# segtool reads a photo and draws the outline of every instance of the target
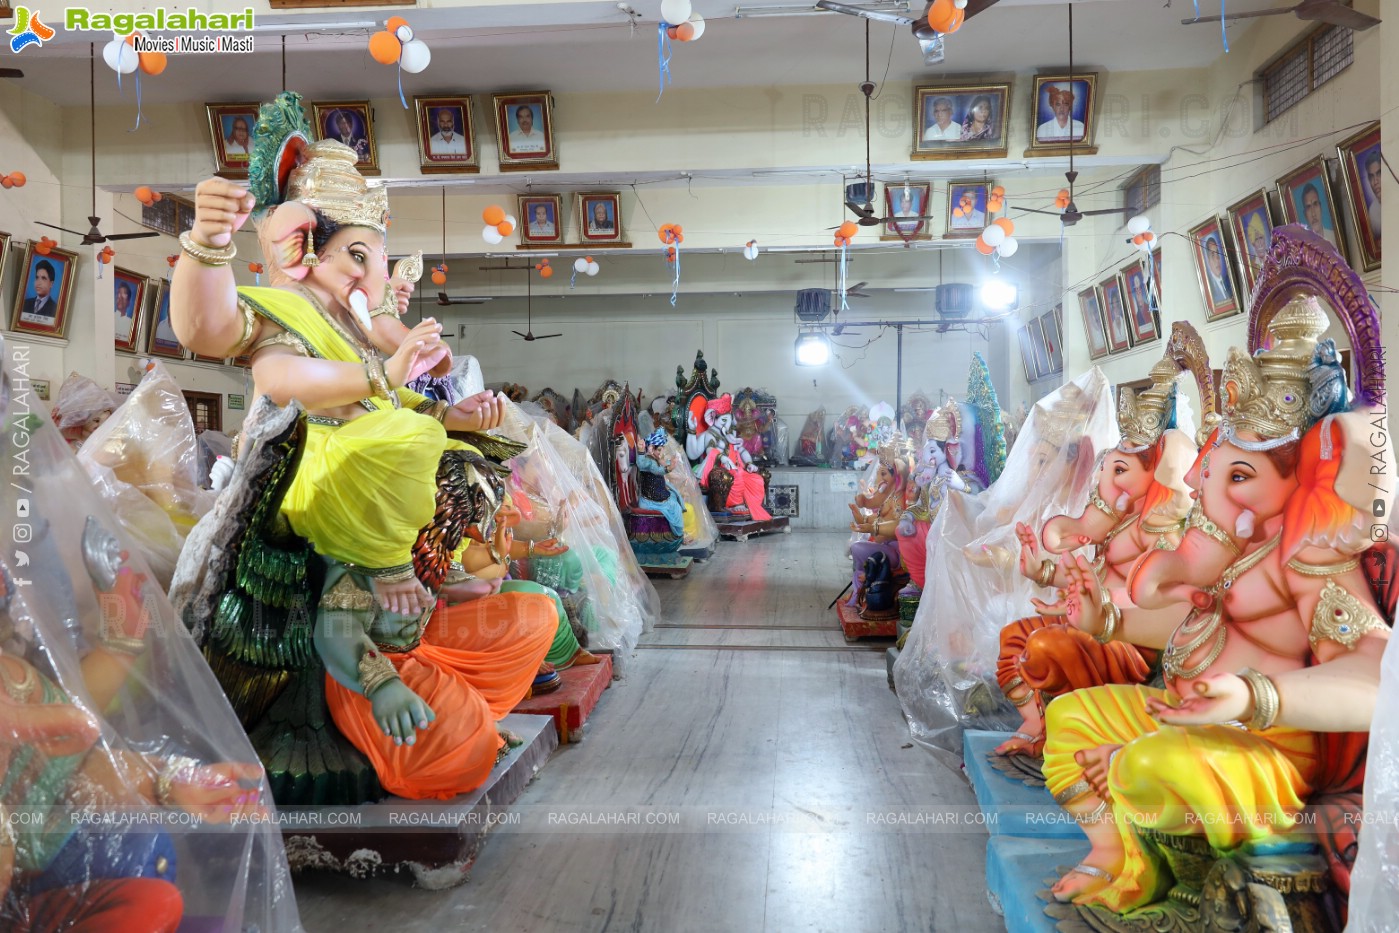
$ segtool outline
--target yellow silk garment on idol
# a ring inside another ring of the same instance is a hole
[[[447,438],[444,426],[433,417],[414,410],[431,404],[428,398],[401,387],[395,391],[401,408],[385,398],[365,398],[366,413],[337,425],[310,418],[302,460],[280,507],[295,533],[307,539],[319,554],[360,568],[369,573],[410,569],[411,551],[421,528],[430,522],[435,512],[436,475],[442,451],[468,446]],[[299,339],[310,356],[331,361],[362,363],[360,352],[302,296],[285,290],[265,287],[239,287],[240,300]]]

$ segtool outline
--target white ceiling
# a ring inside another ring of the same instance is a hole
[[[570,93],[648,91],[657,87],[656,0],[631,0],[643,18],[634,31],[614,0],[561,4],[529,3],[406,11],[433,52],[432,66],[421,75],[404,75],[404,94],[531,87]],[[171,56],[166,73],[142,81],[143,102],[162,103],[271,96],[281,89],[280,41],[286,34],[288,86],[314,98],[382,97],[396,94],[395,71],[370,60],[366,39],[385,12],[348,11],[260,18],[256,53],[237,55]],[[709,20],[701,42],[675,45],[671,66],[676,88],[858,83],[864,72],[864,20],[840,15],[735,18],[733,0],[694,0],[694,8]],[[873,77],[898,82],[957,73],[1028,70],[1067,63],[1067,4],[1045,0],[1001,0],[948,39],[945,64],[928,69],[908,28],[874,22],[870,34]],[[1194,11],[1188,0],[1080,0],[1075,6],[1075,61],[1111,72],[1203,67],[1223,54],[1218,26],[1179,24]],[[5,62],[26,72],[17,82],[27,90],[63,105],[81,105],[88,99],[87,70],[73,60],[86,57],[88,39],[105,42],[107,35],[60,33],[58,40]],[[119,93],[115,75],[98,61],[98,103],[134,103],[131,82]],[[1227,0],[1229,13],[1271,8],[1274,0]],[[1220,0],[1202,0],[1201,13],[1218,12]],[[1230,26],[1235,41],[1252,20]],[[745,7],[777,5],[768,0]]]

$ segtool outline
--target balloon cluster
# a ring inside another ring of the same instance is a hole
[[[859,228],[858,224],[852,221],[845,221],[837,228],[834,239],[835,246],[840,247],[848,247]]]
[[[743,254],[744,258],[750,261],[756,260],[759,250],[756,240],[749,240],[743,249]]]
[[[445,262],[443,262],[434,267],[431,273],[430,279],[433,284],[439,286],[445,286],[447,279],[447,274],[448,268]]]
[[[967,0],[933,0],[927,10],[927,18],[930,28],[941,34],[947,35],[956,32],[964,23]]]
[[[248,270],[256,275],[262,274],[265,270],[264,264],[257,262],[250,262],[248,265]]]
[[[378,63],[386,65],[397,64],[401,70],[415,75],[428,68],[431,58],[430,48],[422,41],[414,38],[413,30],[402,16],[394,16],[385,21],[385,29],[370,35],[368,48],[372,58]]]
[[[107,43],[102,51],[104,62],[119,75],[131,74],[139,68],[143,73],[154,76],[162,73],[169,62],[165,53],[157,52],[137,52],[134,47],[134,43],[139,34],[133,33],[123,38],[117,37]]]
[[[150,206],[158,201],[162,200],[163,195],[159,192],[145,185],[135,188],[134,195],[143,206]]]
[[[662,0],[660,8],[662,22],[668,38],[681,42],[698,40],[705,32],[705,22],[702,16],[697,13],[693,13],[690,0]]]
[[[677,224],[663,224],[658,231],[658,237],[662,243],[667,245],[666,256],[668,262],[675,262],[677,255],[677,246],[684,241],[683,228]]]
[[[1132,243],[1140,250],[1147,253],[1151,252],[1157,239],[1156,234],[1150,230],[1151,222],[1149,218],[1144,215],[1137,215],[1129,219],[1127,225],[1129,233],[1133,234]]]
[[[997,254],[1003,258],[1013,256],[1018,249],[1018,241],[1013,237],[1014,221],[1003,217],[995,220],[983,230],[976,240],[976,248],[983,255]]]
[[[116,252],[114,248],[110,245],[105,245],[102,250],[97,253],[97,258],[99,262],[97,269],[97,278],[101,279],[102,266],[110,264]]]
[[[574,267],[575,273],[585,274],[589,276],[596,276],[600,270],[599,264],[590,256],[586,257],[581,257],[575,260]]]
[[[546,279],[552,277],[553,271],[547,258],[543,258],[539,263],[535,264],[534,269],[538,271],[541,277]]]
[[[27,183],[27,177],[24,172],[17,171],[12,173],[6,174],[0,173],[0,186],[6,189],[22,187]]]
[[[34,252],[40,255],[49,255],[52,249],[58,245],[56,240],[55,240],[44,235],[34,246]]]
[[[179,254],[171,254],[166,257],[167,264],[172,270],[179,259]]]
[[[1071,201],[1071,196],[1068,189],[1060,189],[1056,196],[1055,203],[1055,208],[1061,210],[1067,209]]]
[[[499,206],[491,205],[484,210],[482,216],[486,225],[482,232],[483,239],[489,244],[495,245],[501,243],[505,237],[513,233],[518,223],[515,217],[506,214],[505,210]]]
[[[991,188],[988,194],[988,199],[987,210],[991,213],[997,213],[1003,210],[1004,206],[1005,189],[998,185]]]

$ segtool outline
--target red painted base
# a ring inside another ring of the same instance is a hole
[[[600,664],[575,666],[559,673],[564,684],[555,691],[526,699],[516,706],[512,712],[553,716],[561,745],[579,741],[583,725],[612,681],[612,660],[610,654],[598,653]]]
[[[850,640],[869,637],[896,637],[898,621],[897,615],[886,621],[869,621],[861,618],[855,608],[847,606],[843,599],[835,604],[838,620],[846,639]]]

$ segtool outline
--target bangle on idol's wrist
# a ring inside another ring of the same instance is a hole
[[[1040,567],[1037,582],[1042,586],[1050,586],[1054,578],[1056,567],[1054,562],[1047,558],[1042,561]]]
[[[145,642],[143,638],[118,635],[112,635],[100,638],[101,646],[111,651],[130,656],[138,655],[145,649]]]
[[[155,802],[162,806],[169,806],[172,786],[176,778],[181,772],[192,771],[197,765],[197,760],[187,757],[174,757],[169,759],[155,780]]]
[[[1110,643],[1113,639],[1121,619],[1121,610],[1113,602],[1109,601],[1103,604],[1102,614],[1103,624],[1102,631],[1094,636],[1095,640],[1104,645]]]
[[[529,540],[527,548],[527,558],[532,559],[535,553],[535,543],[533,540]]]
[[[189,231],[180,233],[179,240],[183,252],[202,264],[211,267],[224,266],[229,264],[236,256],[236,246],[231,240],[227,246],[220,248],[208,246],[193,239]]]
[[[389,681],[400,679],[396,669],[390,660],[373,647],[364,652],[358,663],[359,680],[363,694],[368,698],[380,687]]]
[[[1252,698],[1254,712],[1251,720],[1247,725],[1251,731],[1264,731],[1272,727],[1280,711],[1280,697],[1275,683],[1266,675],[1251,668],[1245,668],[1237,674],[1247,685]]]
[[[392,393],[383,362],[377,358],[372,358],[365,363],[365,371],[372,395],[381,398],[388,399],[392,398]]]

